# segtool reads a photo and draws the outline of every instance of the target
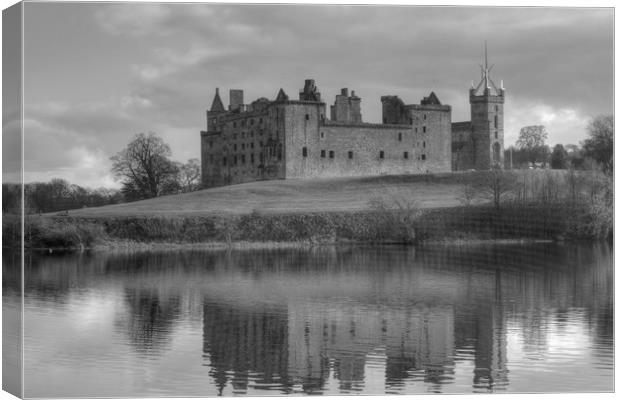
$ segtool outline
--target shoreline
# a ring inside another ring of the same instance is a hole
[[[419,248],[441,245],[468,246],[485,245],[514,245],[538,243],[545,243],[564,242],[559,240],[528,238],[516,238],[514,239],[439,239],[426,241],[415,244],[391,242],[342,241],[332,242],[290,241],[265,241],[261,242],[237,241],[229,243],[223,242],[197,242],[193,243],[173,242],[140,242],[129,240],[108,241],[87,247],[53,247],[25,248],[25,252],[46,252],[50,254],[91,252],[96,253],[118,252],[161,251],[191,250],[206,251],[214,251],[233,250],[237,251],[252,250],[308,249],[327,247],[348,247],[369,246],[374,247],[391,246]]]

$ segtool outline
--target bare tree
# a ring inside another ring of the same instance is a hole
[[[488,199],[492,201],[496,209],[499,209],[501,202],[513,193],[516,185],[516,176],[513,172],[503,171],[498,168],[496,168],[489,171],[480,172],[480,175],[475,178],[472,185],[477,189],[480,197]]]
[[[112,171],[117,179],[122,180],[124,193],[133,199],[149,198],[172,192],[176,182],[177,166],[168,158],[171,154],[170,146],[152,132],[147,135],[140,133],[121,151],[111,158],[113,162]]]
[[[188,192],[196,190],[200,187],[200,172],[201,168],[199,160],[195,158],[187,160],[189,161],[185,164],[181,164],[179,168],[179,178],[181,187],[184,192]]]

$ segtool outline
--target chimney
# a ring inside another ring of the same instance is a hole
[[[229,109],[231,111],[242,109],[242,107],[244,103],[243,98],[244,95],[243,90],[231,89],[230,88],[229,94],[229,98],[230,102]]]

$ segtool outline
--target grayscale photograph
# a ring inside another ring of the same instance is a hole
[[[107,398],[328,395],[549,394],[614,392],[614,7],[541,7],[315,4],[23,1],[3,9],[2,260],[2,389],[19,398]]]

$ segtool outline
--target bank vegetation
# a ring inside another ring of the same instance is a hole
[[[24,221],[24,241],[27,248],[90,248],[98,246],[113,246],[119,243],[148,243],[195,244],[232,246],[236,243],[297,243],[311,245],[345,243],[392,243],[413,244],[434,241],[450,241],[524,239],[547,240],[599,239],[611,237],[613,230],[613,180],[610,176],[594,171],[552,170],[530,170],[508,171],[497,170],[454,174],[453,179],[459,182],[461,206],[422,209],[403,190],[391,192],[389,184],[369,201],[367,209],[347,212],[325,212],[267,213],[256,210],[244,215],[222,213],[202,216],[147,216],[83,217],[26,215]],[[19,216],[5,214],[3,220],[3,242],[5,246],[19,246],[21,242],[21,220]]]

